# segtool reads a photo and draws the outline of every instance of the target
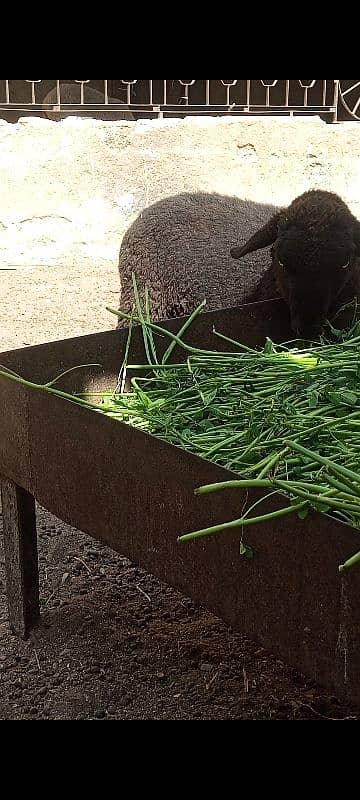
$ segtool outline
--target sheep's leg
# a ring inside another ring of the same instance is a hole
[[[36,524],[35,501],[33,497],[14,483],[6,479],[2,479],[1,487],[4,539],[5,562],[9,621],[12,632],[17,635],[26,638],[32,628],[38,620],[40,615],[39,594],[39,580]]]

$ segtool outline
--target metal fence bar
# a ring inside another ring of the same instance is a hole
[[[86,80],[60,81],[27,80],[21,81],[0,81],[0,110],[27,111],[34,113],[49,110],[77,111],[83,107],[94,112],[104,109],[110,111],[121,110],[126,96],[126,103],[132,111],[140,116],[173,115],[198,114],[202,115],[230,113],[239,116],[250,113],[287,115],[292,114],[321,114],[337,121],[341,108],[351,119],[360,120],[360,80],[349,81],[335,80],[274,80],[196,80],[135,80],[97,81]],[[91,95],[90,90],[95,88],[100,101],[90,102]],[[45,99],[51,86],[53,90],[51,103],[46,107]],[[69,97],[69,84],[74,86],[74,98]],[[66,92],[61,91],[66,83]]]
[[[210,104],[210,99],[211,95],[210,94],[210,86],[211,82],[210,80],[206,80],[206,105],[209,106]]]
[[[334,93],[333,104],[334,106],[333,121],[336,122],[338,121],[339,101],[339,97],[341,89],[340,88],[340,80],[334,80]]]
[[[290,94],[290,80],[286,80],[285,95],[285,105],[288,109],[289,106]]]
[[[323,103],[324,107],[326,105],[327,93],[327,81],[325,80],[323,80]]]

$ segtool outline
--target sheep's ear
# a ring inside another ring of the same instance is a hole
[[[356,219],[354,219],[354,240],[356,248],[357,254],[359,257],[360,255],[360,222]]]
[[[249,241],[245,244],[243,246],[237,247],[231,250],[231,256],[235,259],[240,259],[248,254],[265,248],[275,243],[278,236],[278,229],[281,216],[280,211],[261,229],[251,237]]]

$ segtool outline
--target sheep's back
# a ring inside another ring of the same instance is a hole
[[[240,305],[245,302],[277,296],[268,250],[251,254],[240,262],[235,262],[230,255],[231,248],[247,239],[268,221],[276,209],[271,207],[220,195],[199,193],[180,195],[165,199],[144,210],[126,233],[121,246],[119,262],[120,277],[122,286],[120,306],[127,311],[132,302],[132,286],[131,275],[134,271],[141,289],[147,286],[150,291],[152,306],[157,318],[187,314],[206,297],[209,310]]]

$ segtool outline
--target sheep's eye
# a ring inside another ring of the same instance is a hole
[[[284,269],[285,267],[283,262],[279,259],[278,260],[279,266]]]
[[[346,264],[341,267],[344,270],[348,269],[351,263],[351,258]]]

